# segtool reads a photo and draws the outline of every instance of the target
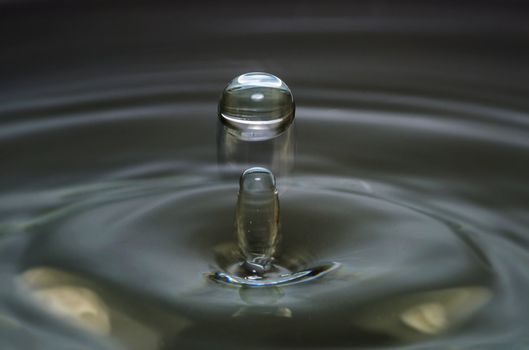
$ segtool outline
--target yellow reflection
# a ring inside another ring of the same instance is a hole
[[[21,282],[30,287],[31,294],[41,306],[58,317],[63,318],[64,320],[73,322],[80,327],[96,333],[107,335],[111,330],[111,325],[108,308],[99,296],[93,291],[85,287],[75,286],[75,278],[71,277],[67,274],[50,268],[35,268],[24,272],[21,276]]]
[[[393,298],[367,307],[359,311],[352,321],[357,327],[389,335],[405,340],[411,340],[422,337],[439,335],[461,324],[467,320],[492,299],[492,291],[483,287],[460,287],[413,294]]]
[[[99,335],[111,337],[118,340],[127,350],[158,350],[164,338],[172,339],[193,325],[191,321],[164,308],[160,308],[151,304],[133,301],[120,293],[102,286],[97,286],[91,281],[76,275],[52,268],[44,267],[36,267],[28,270],[19,275],[18,282],[25,292],[29,292],[35,301],[43,308],[66,321]],[[0,316],[0,327],[3,320]]]
[[[421,333],[428,334],[437,334],[462,321],[490,300],[491,294],[490,290],[483,288],[476,287],[472,288],[459,288],[427,293],[425,295],[431,297],[434,301],[424,302],[414,306],[402,312],[400,318],[403,323],[409,327]]]
[[[93,292],[86,288],[78,287],[62,286],[35,291],[33,295],[38,300],[51,312],[60,317],[76,322],[79,326],[92,331],[103,334],[109,334],[111,329],[110,321],[106,307],[100,298]]]
[[[438,303],[424,303],[405,311],[401,316],[401,320],[408,326],[422,333],[429,334],[435,334],[440,332],[447,328],[448,324],[446,311],[442,304]]]

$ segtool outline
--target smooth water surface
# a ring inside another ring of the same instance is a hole
[[[0,104],[0,348],[11,349],[278,349],[527,349],[529,345],[529,186],[529,51],[525,12],[487,4],[483,10],[417,7],[408,3],[394,9],[390,4],[344,8],[330,1],[325,7],[285,5],[278,14],[275,2],[247,16],[241,8],[211,8],[208,12],[189,6],[75,8],[4,5],[1,24],[11,34],[2,38]],[[228,266],[238,248],[234,222],[240,171],[219,157],[217,104],[223,88],[236,75],[250,71],[269,71],[285,80],[296,96],[296,129],[283,154],[289,159],[283,173],[275,171],[281,208],[281,241],[275,254],[283,267],[295,270],[337,262],[341,267],[307,283],[261,288],[241,288],[215,283],[207,276]]]

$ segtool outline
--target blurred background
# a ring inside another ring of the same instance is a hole
[[[220,3],[215,1],[182,2],[168,1],[1,1],[2,87],[12,91],[20,83],[42,76],[62,72],[75,76],[75,72],[102,67],[113,67],[117,73],[134,65],[141,67],[160,65],[190,64],[197,68],[211,64],[229,63],[260,67],[266,65],[284,75],[291,65],[302,65],[307,56],[323,71],[330,69],[350,69],[361,64],[368,54],[366,47],[379,49],[378,62],[406,53],[405,59],[412,59],[427,49],[432,55],[448,51],[465,61],[465,52],[479,50],[485,63],[500,57],[508,57],[515,63],[524,61],[527,53],[527,22],[528,10],[525,1],[483,1],[479,3],[454,1],[341,1],[267,1],[263,2],[229,1]],[[431,62],[422,62],[431,70],[440,69]]]

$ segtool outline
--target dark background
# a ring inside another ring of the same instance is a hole
[[[389,50],[413,39],[410,49],[441,50],[449,41],[451,50],[457,49],[457,41],[463,51],[471,45],[487,54],[507,55],[513,59],[525,58],[529,49],[529,14],[527,1],[331,1],[269,1],[67,1],[0,1],[0,86],[2,90],[13,88],[17,81],[31,79],[33,75],[84,69],[95,62],[112,65],[119,69],[120,60],[138,64],[160,64],[176,62],[184,57],[188,60],[230,60],[236,52],[237,59],[274,60],[274,51],[282,51],[295,60],[304,60],[299,55],[307,45],[314,45],[314,56],[340,55],[341,48],[358,45],[360,51],[363,44],[376,42],[381,36],[385,36],[384,45]],[[275,43],[277,35],[288,36],[292,39]],[[493,43],[496,52],[487,52],[487,47]],[[314,33],[308,44],[306,33]],[[393,43],[387,41],[388,34],[392,36]],[[498,52],[498,47],[504,47],[506,52]]]

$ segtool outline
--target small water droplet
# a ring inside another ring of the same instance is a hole
[[[260,72],[252,72],[243,74],[233,79],[224,89],[219,105],[219,116],[222,122],[230,131],[243,138],[252,139],[266,139],[280,134],[293,122],[295,113],[295,106],[292,94],[287,85],[280,79],[272,74]]]

